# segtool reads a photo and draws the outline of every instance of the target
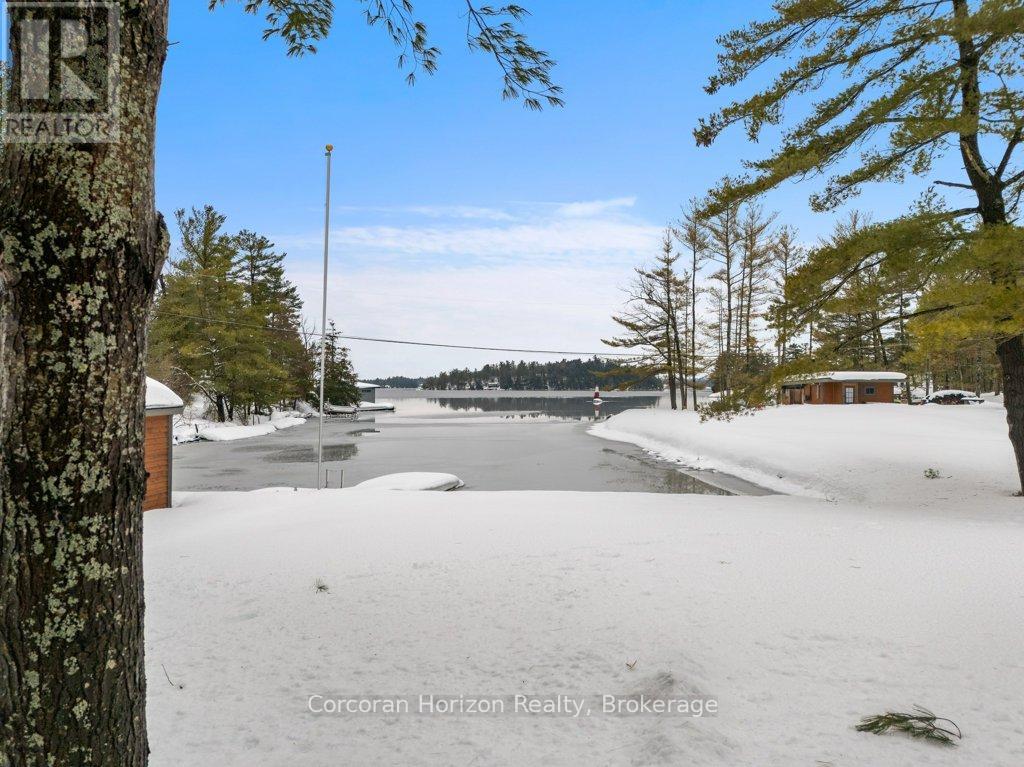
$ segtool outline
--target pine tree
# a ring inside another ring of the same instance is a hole
[[[762,208],[755,204],[749,204],[744,210],[739,223],[739,234],[742,245],[741,274],[741,309],[739,314],[742,334],[738,334],[735,348],[742,353],[744,360],[749,360],[758,347],[756,324],[761,315],[773,245],[769,230],[778,214],[765,215]]]
[[[300,334],[302,304],[297,288],[286,279],[283,265],[286,254],[275,252],[274,244],[265,237],[244,229],[235,236],[234,241],[237,251],[233,272],[234,277],[243,285],[248,303],[259,323],[267,327],[264,337],[270,364],[267,368],[262,384],[255,393],[254,402],[264,405],[288,399],[293,400],[303,396],[309,390],[311,371],[308,356]]]
[[[233,417],[232,391],[238,384],[238,373],[244,373],[253,349],[252,329],[245,327],[255,318],[248,310],[243,287],[232,278],[235,254],[233,239],[222,231],[226,218],[209,205],[201,209],[179,210],[175,213],[181,238],[181,258],[172,261],[170,271],[165,277],[165,289],[158,299],[151,328],[150,356],[168,360],[177,378],[207,398],[221,422]]]
[[[327,333],[323,336],[324,350],[324,395],[325,405],[345,406],[356,405],[360,402],[360,393],[356,385],[357,379],[350,362],[348,349],[340,344],[339,333],[333,321],[329,321]],[[314,403],[319,403],[319,366],[317,368],[315,385],[310,396]],[[319,363],[320,342],[318,342],[309,350]]]
[[[700,367],[700,346],[698,339],[701,328],[698,317],[698,304],[700,293],[698,286],[698,274],[709,256],[710,243],[706,226],[699,213],[699,201],[692,198],[675,229],[675,236],[689,255],[689,287],[687,300],[690,308],[688,327],[689,347],[689,371],[693,411],[697,409],[697,378]]]
[[[673,235],[670,228],[664,234],[661,253],[652,269],[637,268],[630,288],[626,310],[612,318],[624,330],[626,334],[602,341],[607,345],[619,348],[638,349],[637,357],[626,366],[620,366],[612,372],[617,375],[631,374],[634,381],[661,374],[666,375],[669,388],[671,409],[678,409],[677,386],[687,353],[686,342],[682,331],[689,308],[687,284],[676,271],[675,265],[679,258],[673,247]]]
[[[274,253],[271,242],[249,231],[233,236],[222,233],[225,217],[208,206],[190,212],[178,211],[176,216],[181,236],[182,258],[172,261],[163,292],[159,295],[152,327],[149,360],[172,373],[171,378],[183,389],[203,394],[221,421],[268,411],[274,404],[304,395],[309,379],[309,361],[299,333],[301,302],[294,287],[283,277],[283,255]]]
[[[946,201],[932,194],[907,215],[852,237],[849,247],[822,249],[814,266],[826,294],[837,290],[834,282],[854,280],[870,261],[900,259],[900,245],[916,250],[915,240],[929,242],[940,236],[954,236],[961,247],[947,249],[941,262],[899,267],[912,282],[932,281],[920,305],[910,313],[970,337],[990,336],[1001,366],[1010,439],[1014,447],[1022,491],[1024,486],[1024,233],[1016,222],[1018,202],[1024,191],[1024,173],[1013,157],[1024,139],[1024,8],[1018,0],[923,2],[904,3],[874,0],[851,3],[823,3],[818,0],[789,0],[775,5],[775,16],[723,36],[718,72],[707,84],[709,94],[741,83],[763,67],[775,71],[771,83],[702,120],[694,133],[699,145],[710,145],[730,126],[743,125],[751,142],[794,111],[807,114],[785,131],[776,151],[747,165],[750,175],[723,181],[712,193],[707,212],[715,215],[791,180],[800,180],[842,167],[810,201],[815,210],[834,210],[859,192],[865,183],[902,181],[908,175],[927,177],[945,153],[955,151],[964,171],[956,180],[933,179],[934,186],[952,190],[970,202]],[[808,110],[796,102],[809,93],[817,99]],[[879,318],[891,324],[912,319],[905,314]]]
[[[798,244],[796,230],[788,226],[783,226],[777,233],[772,251],[772,290],[767,317],[769,327],[775,331],[777,356],[779,365],[785,365],[793,351],[800,348],[792,343],[798,331],[792,306],[786,294],[790,277],[803,263],[804,255],[803,248]]]
[[[706,222],[710,244],[711,260],[719,265],[719,269],[711,275],[711,279],[721,283],[720,291],[711,295],[717,300],[720,316],[718,326],[721,340],[719,356],[725,363],[721,370],[720,382],[721,390],[727,392],[731,390],[731,368],[734,357],[734,338],[735,320],[734,303],[739,283],[737,272],[740,260],[739,206],[726,204]]]

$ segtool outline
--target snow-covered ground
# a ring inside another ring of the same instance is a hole
[[[153,767],[188,765],[649,765],[948,765],[1008,767],[1024,764],[1024,728],[1019,713],[1024,677],[1020,646],[1024,599],[1020,553],[1024,548],[1024,514],[979,521],[917,509],[856,507],[788,497],[746,498],[599,493],[432,493],[314,491],[304,492],[181,494],[178,507],[145,515],[149,724]],[[955,720],[966,736],[957,748],[853,731],[859,717],[918,703]],[[698,718],[682,714],[619,716],[602,713],[600,695],[639,696],[717,703],[718,714]],[[419,695],[461,696],[505,700],[505,715],[418,714]],[[408,698],[410,714],[321,714],[327,700],[368,695]],[[516,695],[584,697],[591,715],[579,717],[513,713]]]
[[[296,413],[275,411],[271,416],[257,416],[255,424],[224,423],[192,416],[188,412],[174,419],[173,430],[173,437],[175,444],[199,440],[214,441],[230,441],[264,435],[305,423],[306,419]]]
[[[984,506],[1019,489],[1003,406],[991,403],[971,406],[915,406],[880,404],[848,406],[807,405],[772,407],[751,415],[701,422],[693,411],[630,410],[592,427],[591,433],[602,438],[631,442],[661,456],[695,468],[719,470],[784,493],[823,498],[914,505]],[[940,475],[934,479],[925,475],[929,469]]]
[[[149,723],[153,767],[189,764],[259,765],[804,765],[1016,767],[1024,763],[1024,668],[1020,646],[1024,612],[1024,500],[1010,496],[1016,483],[1002,408],[989,406],[793,406],[703,425],[690,413],[629,410],[594,429],[602,436],[635,442],[674,458],[734,473],[794,493],[763,498],[580,492],[412,493],[374,490],[274,491],[176,494],[176,507],[145,514]],[[917,705],[954,720],[965,734],[957,747],[854,731],[860,717]],[[620,707],[658,700],[717,709],[713,716],[605,714],[602,695]],[[429,714],[421,697],[496,700],[504,714]],[[583,703],[581,716],[517,713],[518,695],[553,702],[563,696]],[[340,698],[357,705],[408,705],[407,713],[325,714]]]

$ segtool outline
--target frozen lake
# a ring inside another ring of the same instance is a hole
[[[595,408],[589,392],[438,392],[403,390],[379,390],[377,400],[395,403],[395,413],[369,413],[353,418],[328,418],[324,428],[324,460],[332,471],[331,486],[336,486],[342,469],[345,487],[389,472],[428,471],[455,473],[473,490],[552,490],[681,493],[757,493],[757,488],[728,477],[690,472],[653,458],[632,446],[590,437],[585,431],[593,422],[627,409],[667,406],[661,392],[606,394],[602,406]],[[230,442],[198,442],[179,445],[174,448],[173,483],[175,490],[244,490],[272,486],[316,486],[317,420],[312,418],[306,424],[264,436]]]

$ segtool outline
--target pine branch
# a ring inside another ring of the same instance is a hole
[[[888,712],[884,714],[862,718],[861,722],[856,726],[856,730],[880,735],[892,730],[904,732],[912,737],[933,740],[946,745],[955,746],[957,740],[962,739],[962,733],[958,726],[951,720],[937,716],[923,707],[915,706],[914,713]]]
[[[525,8],[514,4],[499,6],[475,5],[473,0],[466,0],[467,14],[466,38],[469,49],[488,52],[500,67],[503,79],[502,97],[507,100],[519,99],[527,109],[540,110],[545,106],[563,106],[562,89],[552,81],[551,73],[556,64],[547,52],[533,46],[518,25],[530,14]],[[263,15],[266,23],[262,38],[280,37],[285,43],[289,57],[316,53],[318,43],[327,37],[334,21],[335,0],[239,0],[248,15]],[[441,50],[430,44],[426,24],[414,16],[413,0],[357,0],[365,6],[363,13],[367,25],[381,28],[400,52],[397,58],[400,69],[409,69],[405,79],[410,85],[415,83],[418,70],[432,75],[437,69]],[[230,0],[207,0],[210,11]]]
[[[553,83],[550,74],[556,63],[545,51],[535,48],[516,27],[529,13],[525,8],[512,4],[496,7],[484,5],[478,7],[470,0],[466,0],[467,12],[467,42],[471,50],[481,50],[491,54],[503,72],[504,87],[502,95],[505,100],[521,99],[526,108],[537,111],[541,110],[544,104],[553,107],[563,106],[562,88]],[[496,24],[491,19],[498,20]]]

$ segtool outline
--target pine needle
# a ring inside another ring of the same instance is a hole
[[[962,734],[958,726],[949,719],[938,717],[924,707],[914,706],[914,713],[892,712],[888,711],[884,714],[863,718],[856,727],[857,731],[882,734],[892,730],[905,732],[914,738],[922,738],[936,741],[945,745],[956,745],[954,738],[958,740],[962,738]]]

